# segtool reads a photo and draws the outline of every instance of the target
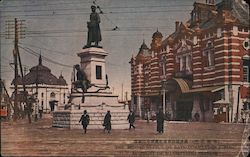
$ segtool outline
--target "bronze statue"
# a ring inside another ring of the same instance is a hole
[[[91,21],[87,22],[88,32],[87,45],[83,48],[94,47],[102,47],[97,44],[102,40],[100,27],[99,25],[100,21],[100,17],[98,13],[96,11],[96,6],[91,6],[92,13],[90,15],[90,20]],[[94,44],[96,45],[91,45],[92,42],[96,43]]]
[[[77,89],[80,88],[82,89],[82,103],[84,103],[85,97],[84,98],[84,93],[88,92],[87,91],[87,88],[88,90],[91,86],[90,81],[88,80],[86,75],[84,71],[81,70],[79,64],[75,65],[74,68],[75,68],[77,72],[76,73],[77,80],[74,82],[73,83],[74,88],[78,93]],[[72,98],[73,97],[70,97],[69,102],[71,102]]]
[[[76,74],[77,80],[75,83],[76,90],[77,88],[81,88],[82,90],[82,92],[87,92],[87,89],[90,88],[91,84],[90,86],[90,81],[88,80],[86,75],[84,71],[81,70],[79,64],[75,65],[75,68],[77,72]]]

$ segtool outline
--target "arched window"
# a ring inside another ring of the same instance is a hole
[[[205,57],[206,58],[205,63],[206,67],[209,67],[214,66],[215,62],[213,61],[215,60],[214,56],[214,52],[213,48],[214,50],[213,43],[210,41],[208,41],[205,48],[203,52],[203,54]]]
[[[55,98],[56,94],[53,92],[51,92],[50,96],[51,98]]]

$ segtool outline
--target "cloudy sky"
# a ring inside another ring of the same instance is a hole
[[[28,69],[38,64],[38,57],[35,55],[41,53],[44,57],[43,64],[51,69],[53,74],[58,77],[61,72],[70,85],[71,72],[73,64],[79,64],[80,58],[76,55],[86,43],[87,35],[87,28],[86,23],[89,19],[89,15],[91,12],[90,6],[93,4],[93,0],[3,0],[0,3],[0,27],[1,41],[0,45],[1,55],[1,76],[5,81],[8,87],[13,77],[13,70],[9,64],[13,61],[12,53],[13,47],[13,39],[7,39],[5,34],[7,33],[6,24],[10,23],[16,18],[20,20],[24,20],[25,28],[25,34],[19,43],[22,62]],[[103,41],[100,43],[109,54],[106,59],[107,63],[106,68],[110,84],[113,88],[115,93],[121,95],[121,88],[123,83],[125,93],[131,94],[130,75],[130,67],[129,62],[132,55],[136,55],[141,44],[144,38],[147,45],[150,45],[152,34],[158,29],[166,37],[174,31],[175,21],[185,21],[189,18],[192,7],[195,0],[96,0],[95,3],[100,6],[104,14],[100,14],[101,20],[101,28]],[[13,29],[9,28],[9,32],[12,33]],[[117,26],[118,30],[112,31]],[[28,48],[30,52],[23,50]]]

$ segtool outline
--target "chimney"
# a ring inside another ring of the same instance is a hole
[[[179,27],[179,21],[176,21],[175,23],[176,25],[175,26],[176,30],[174,31],[177,31]]]

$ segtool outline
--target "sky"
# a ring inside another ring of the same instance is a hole
[[[89,16],[91,12],[90,6],[93,5],[93,0],[4,0],[0,0],[0,31],[1,73],[1,77],[5,82],[8,88],[14,76],[14,70],[10,65],[13,61],[12,51],[14,46],[13,39],[7,39],[5,34],[7,33],[6,24],[10,24],[14,19],[23,20],[25,33],[24,38],[19,40],[19,49],[23,65],[28,69],[38,64],[38,57],[24,50],[28,48],[36,54],[42,53],[43,58],[43,65],[49,67],[54,75],[58,77],[62,73],[68,84],[70,84],[71,74],[74,65],[80,63],[80,58],[76,55],[86,43],[87,37],[87,21],[89,21]],[[130,99],[131,89],[130,64],[129,63],[132,55],[136,56],[144,39],[149,47],[152,39],[152,35],[157,29],[162,33],[164,38],[174,32],[175,28],[175,21],[181,21],[186,22],[189,18],[195,0],[95,0],[95,3],[100,7],[104,14],[100,14],[101,22],[100,26],[102,35],[102,40],[100,44],[109,54],[106,58],[106,70],[109,77],[109,83],[115,94],[121,96],[122,88],[125,96],[125,92],[128,92],[128,99]],[[118,30],[111,30],[117,26]],[[8,29],[12,33],[14,29]]]

